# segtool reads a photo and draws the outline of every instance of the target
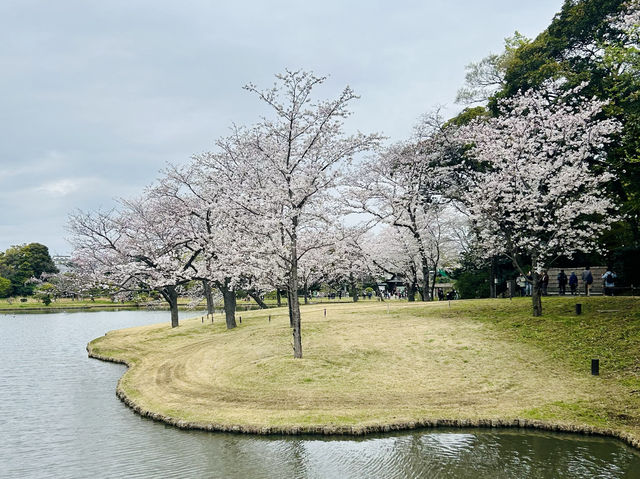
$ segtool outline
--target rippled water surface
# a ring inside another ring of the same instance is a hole
[[[120,311],[45,314],[0,315],[0,478],[168,477],[263,478],[271,477],[350,478],[370,477],[393,478],[640,478],[640,455],[617,440],[515,430],[429,430],[389,436],[375,436],[354,440],[308,437],[262,437],[182,431],[138,417],[115,397],[115,386],[125,367],[88,358],[85,348],[87,342],[111,329],[168,321],[168,313],[163,311]]]

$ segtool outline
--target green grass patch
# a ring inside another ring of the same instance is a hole
[[[285,308],[271,311],[271,323],[264,311],[242,312],[243,325],[227,331],[222,321],[202,324],[199,318],[181,322],[180,328],[172,329],[165,324],[112,332],[91,344],[103,354],[137,361],[122,381],[127,393],[135,391],[136,402],[152,411],[197,421],[260,427],[277,425],[294,426],[391,424],[433,418],[473,419],[490,418],[521,418],[618,429],[640,436],[640,300],[633,298],[543,298],[544,317],[533,318],[529,298],[406,304],[401,302],[333,304],[325,306],[311,305],[302,308],[303,360],[292,359],[291,334]],[[590,376],[590,359],[601,359],[601,377]],[[583,303],[583,315],[575,316],[575,302]]]

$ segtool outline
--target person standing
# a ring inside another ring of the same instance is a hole
[[[533,275],[532,274],[530,270],[529,270],[526,277],[526,281],[525,292],[527,296],[531,296],[532,292]]]
[[[543,296],[547,296],[548,294],[549,275],[548,275],[547,271],[543,271],[541,274],[540,280],[541,286],[541,291]]]
[[[519,289],[520,296],[523,297],[526,295],[525,287],[526,287],[527,282],[524,276],[525,275],[520,274],[516,280],[516,283]]]
[[[593,282],[593,276],[590,270],[590,266],[586,266],[582,274],[582,279],[585,289],[585,296],[590,296],[590,292],[591,286]]]
[[[578,282],[578,278],[575,272],[572,272],[569,278],[569,282],[570,290],[572,295],[576,295],[577,291]]]
[[[568,279],[566,274],[563,269],[558,273],[557,277],[559,290],[559,294],[561,295],[565,295],[566,291],[566,287]]]
[[[608,267],[606,272],[602,276],[604,283],[604,291],[605,295],[610,296],[614,296],[613,292],[615,287],[615,280],[617,276],[611,269],[612,268]]]

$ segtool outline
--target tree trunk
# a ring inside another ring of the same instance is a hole
[[[290,323],[290,327],[293,328],[293,322],[292,303],[292,297],[290,289],[288,289],[287,292],[287,300],[288,308]]]
[[[408,301],[411,302],[415,302],[415,296],[417,288],[417,284],[414,282],[409,282],[411,283],[407,283],[407,289]]]
[[[163,297],[167,302],[169,304],[171,316],[171,324],[172,328],[179,327],[178,310],[178,306],[177,302],[178,296],[175,286],[165,286],[159,291]]]
[[[423,278],[424,276],[424,282],[422,288],[421,292],[420,290],[421,301],[428,301],[430,300],[429,291],[429,274],[428,267],[425,262],[422,268]]]
[[[289,277],[289,299],[290,305],[289,309],[290,315],[290,320],[293,331],[293,340],[294,358],[303,358],[301,335],[301,321],[300,308],[298,294],[298,266],[297,243],[297,236],[298,216],[293,216],[292,221],[293,225],[291,239],[291,258],[290,256],[291,265]]]
[[[437,262],[434,268],[434,272],[431,283],[430,290],[430,298],[434,300],[435,300],[435,295],[436,281],[438,272],[437,267]]]
[[[281,293],[279,288],[277,288],[276,291],[277,308],[282,306]]]
[[[207,312],[208,314],[213,316],[214,312],[214,304],[212,291],[211,286],[208,280],[202,280],[207,307]]]
[[[352,274],[350,276],[350,289],[351,289],[350,293],[354,302],[358,301],[359,297],[357,289],[357,284]]]
[[[250,297],[254,299],[260,308],[261,309],[268,309],[267,305],[262,299],[258,293],[254,291],[251,291],[248,293]]]
[[[495,280],[496,274],[496,257],[492,256],[490,264],[490,280],[489,278],[490,284],[489,283],[490,289],[490,297],[492,298],[496,298],[497,296],[497,292]]]
[[[416,218],[414,212],[408,211],[412,226],[410,230],[412,232],[417,244],[421,265],[421,269],[423,277],[423,284],[420,290],[421,301],[429,301],[429,275],[428,260],[421,237],[419,233]]]
[[[430,298],[435,301],[436,294],[435,290],[436,286],[436,282],[439,272],[438,270],[440,257],[440,248],[438,244],[436,247],[437,254],[436,252],[435,259],[433,265],[434,270],[430,292]]]
[[[302,358],[301,327],[301,320],[299,300],[297,292],[298,281],[297,280],[297,261],[295,261],[296,265],[292,265],[292,274],[290,280],[290,300],[291,304],[290,308],[291,322],[293,330],[293,340],[294,358]],[[297,255],[297,251],[293,254]],[[296,249],[294,246],[294,252]]]
[[[542,287],[540,279],[540,275],[534,270],[532,274],[533,275],[532,296],[533,316],[536,317],[542,316],[542,304],[541,299],[542,295],[541,293]]]
[[[304,292],[304,299],[305,305],[309,303],[309,295],[308,284],[306,280],[305,279]]]
[[[227,280],[224,285],[220,285],[220,289],[223,295],[224,307],[225,313],[225,317],[227,329],[232,329],[237,326],[235,318],[236,304],[236,297],[235,290],[229,287]]]

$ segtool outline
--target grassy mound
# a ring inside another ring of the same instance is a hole
[[[114,331],[91,342],[88,348],[92,356],[127,362],[130,367],[119,383],[118,392],[134,409],[160,419],[216,429],[254,431],[313,431],[318,429],[355,432],[391,426],[410,427],[438,418],[473,421],[495,418],[507,420],[544,421],[572,428],[588,426],[640,437],[640,300],[633,298],[581,298],[585,314],[575,317],[573,298],[544,298],[545,317],[530,317],[530,299],[407,304],[398,302],[353,304],[313,305],[302,308],[303,360],[293,360],[287,309],[243,312],[240,327],[227,332],[220,317],[213,324],[192,318],[173,330],[166,324]],[[601,376],[590,375],[591,357],[601,359]]]

